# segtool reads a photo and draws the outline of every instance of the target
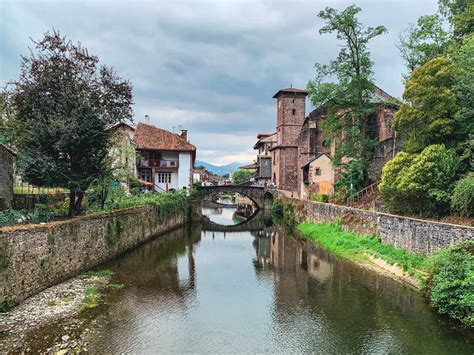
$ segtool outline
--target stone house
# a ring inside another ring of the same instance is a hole
[[[327,195],[334,193],[335,170],[332,165],[330,155],[326,153],[318,153],[305,164],[301,167],[302,173],[302,178],[298,180],[299,186],[299,197],[302,199],[308,199],[316,193]]]
[[[257,141],[255,145],[254,144],[254,149],[258,150],[257,157],[255,177],[257,183],[264,185],[270,184],[272,181],[272,155],[270,149],[275,146],[277,141],[276,137],[276,133],[259,133],[257,136]]]
[[[14,158],[16,154],[13,150],[2,144],[0,144],[0,210],[10,209],[13,197],[14,170]]]
[[[143,123],[139,123],[136,128],[133,138],[137,145],[136,149],[137,153],[137,175],[139,179],[151,185],[155,191],[159,192],[163,191],[183,189],[190,189],[193,185],[193,170],[196,154],[196,147],[188,141],[186,130],[182,130],[179,135],[151,125]]]

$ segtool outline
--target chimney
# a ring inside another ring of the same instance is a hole
[[[187,142],[188,141],[187,136],[187,130],[181,129],[181,132],[180,137]]]
[[[149,115],[145,115],[145,124],[150,125],[150,120]]]

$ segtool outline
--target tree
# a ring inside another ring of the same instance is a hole
[[[35,43],[36,53],[31,51],[30,57],[22,57],[20,78],[14,84],[12,98],[18,123],[17,136],[17,148],[19,152],[19,167],[24,178],[31,183],[40,186],[57,186],[70,189],[69,216],[73,216],[80,210],[84,193],[92,181],[103,175],[105,158],[108,153],[111,134],[107,127],[132,117],[132,89],[129,82],[118,77],[113,69],[102,66],[98,68],[98,57],[89,54],[86,48],[74,44],[56,31],[46,33],[41,41]]]
[[[368,162],[367,157],[368,152],[374,146],[375,142],[369,138],[368,117],[375,112],[376,108],[372,101],[374,86],[372,79],[373,74],[369,51],[367,46],[370,40],[386,32],[385,27],[381,26],[365,28],[358,20],[356,16],[361,10],[358,6],[353,5],[340,12],[332,8],[327,8],[319,13],[319,17],[326,21],[324,26],[319,30],[319,34],[335,33],[338,40],[343,42],[343,46],[339,53],[338,57],[327,65],[316,64],[316,78],[308,83],[308,90],[311,101],[317,107],[324,105],[328,112],[324,122],[323,130],[328,139],[337,139],[336,153],[333,159],[333,165],[345,172],[337,183],[351,189],[360,187],[367,179]],[[338,81],[331,81],[334,77]]]
[[[454,151],[447,148],[443,145],[430,145],[419,154],[412,154],[405,152],[401,152],[384,166],[382,174],[382,181],[379,187],[382,198],[391,212],[396,212],[425,215],[429,216],[445,214],[449,209],[451,192],[459,172],[459,160]]]
[[[400,42],[398,46],[403,60],[411,72],[429,60],[447,53],[449,41],[449,34],[445,29],[446,27],[443,18],[437,14],[431,15],[423,16],[418,19],[417,26],[412,26],[400,35]]]
[[[447,143],[459,141],[458,135],[462,130],[454,119],[457,108],[455,95],[453,91],[453,66],[451,60],[445,57],[437,57],[418,68],[414,70],[406,85],[403,95],[404,102],[394,116],[393,124],[396,130],[408,136],[408,140],[405,149],[412,152],[418,152],[428,145],[436,143]]]
[[[232,183],[235,184],[240,184],[249,181],[253,173],[253,171],[249,170],[240,169],[232,173]]]
[[[457,181],[454,187],[453,193],[451,197],[451,208],[462,216],[474,216],[474,173],[472,173],[467,176]]]
[[[465,36],[472,34],[474,31],[474,3],[470,0],[439,0],[439,9],[441,14],[447,18],[450,23],[452,27],[454,37],[458,40],[462,39]]]

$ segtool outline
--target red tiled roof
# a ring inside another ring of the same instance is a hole
[[[134,137],[134,141],[138,144],[138,149],[162,150],[175,151],[189,151],[196,152],[196,147],[186,141],[178,135],[160,128],[142,123],[138,123]]]

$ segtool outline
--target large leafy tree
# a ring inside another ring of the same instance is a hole
[[[36,43],[29,57],[22,57],[21,74],[12,91],[12,98],[18,125],[17,129],[16,146],[19,152],[19,167],[24,178],[31,183],[40,186],[57,186],[69,189],[70,193],[69,215],[73,216],[80,210],[84,193],[93,180],[101,176],[106,169],[104,165],[108,151],[111,134],[107,127],[132,117],[132,89],[130,83],[118,77],[112,69],[104,66],[98,67],[98,58],[88,53],[87,49],[68,40],[56,31],[45,34],[43,39]]]
[[[409,138],[405,149],[414,152],[418,152],[428,145],[436,143],[453,143],[458,141],[456,136],[460,134],[462,129],[456,122],[454,118],[457,108],[455,95],[453,91],[453,66],[451,60],[445,57],[436,57],[413,71],[411,78],[407,81],[403,96],[404,102],[394,117],[394,125],[397,131],[406,134]]]
[[[250,170],[242,169],[240,169],[232,173],[232,183],[235,184],[239,184],[247,182],[250,180],[254,171]]]
[[[333,158],[333,164],[341,169],[342,173],[338,183],[339,187],[352,190],[361,186],[367,179],[368,153],[375,143],[369,138],[368,117],[374,113],[373,95],[374,85],[372,80],[373,74],[368,44],[370,40],[386,32],[385,26],[365,27],[359,22],[357,15],[361,10],[358,6],[353,5],[340,12],[332,8],[327,8],[319,13],[319,17],[325,21],[325,25],[319,30],[320,34],[334,33],[337,39],[342,42],[342,47],[337,57],[328,64],[316,64],[316,78],[308,83],[308,90],[312,103],[317,107],[323,105],[327,108],[328,113],[325,119],[323,130],[328,139],[337,139],[336,152]]]

